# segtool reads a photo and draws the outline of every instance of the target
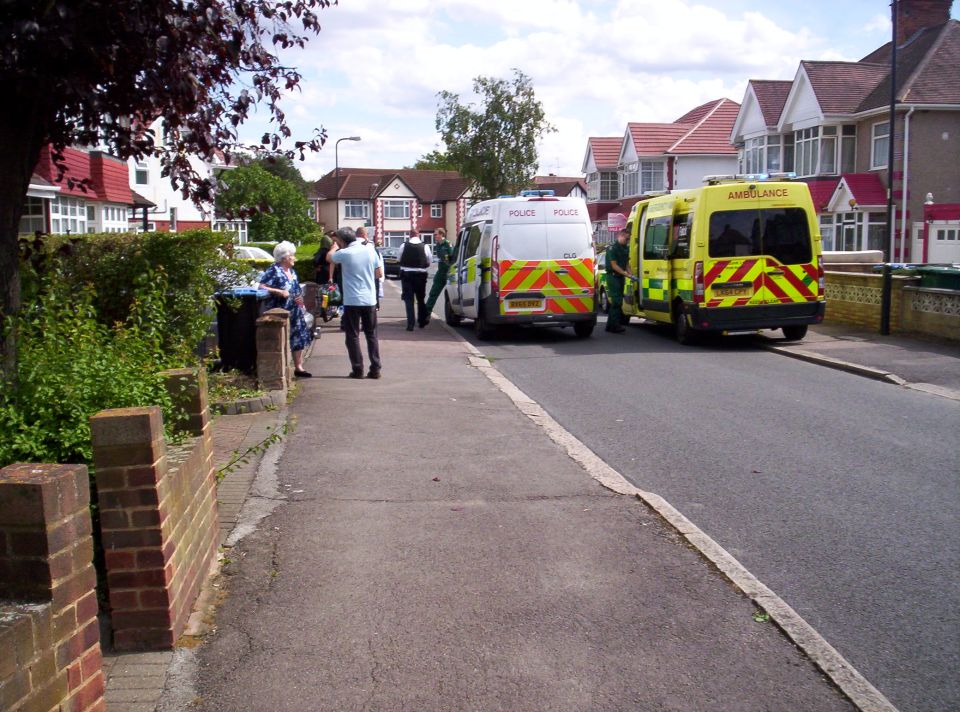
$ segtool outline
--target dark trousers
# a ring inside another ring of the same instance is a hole
[[[370,371],[379,371],[381,367],[377,329],[377,306],[354,306],[346,305],[344,309],[342,321],[345,333],[345,341],[352,369],[356,373],[362,373],[364,364],[359,337],[361,330],[366,337],[367,349],[370,361]]]
[[[407,270],[401,270],[402,299],[405,303],[407,320],[407,326],[412,327],[415,323],[426,324],[429,320],[429,313],[426,308],[425,303],[427,273]],[[414,300],[416,300],[416,321],[414,313]]]
[[[619,328],[623,325],[623,318],[622,307],[625,285],[625,279],[622,275],[616,274],[608,273],[606,279],[608,302],[608,314],[606,330],[608,331]]]

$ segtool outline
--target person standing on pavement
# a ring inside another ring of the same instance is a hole
[[[366,227],[360,225],[355,232],[357,240],[362,241],[372,248],[377,257],[378,263],[378,267],[383,275],[384,273],[384,265],[382,256],[373,241],[369,240]],[[383,279],[379,278],[376,282],[377,288],[377,309],[379,312],[380,302],[384,297]]]
[[[402,296],[406,308],[407,324],[406,328],[409,332],[414,330],[414,324],[418,323],[420,328],[424,328],[429,320],[429,314],[426,309],[425,300],[426,284],[428,272],[432,259],[432,254],[430,248],[422,242],[417,231],[412,228],[408,241],[401,247],[398,255],[400,268]],[[416,301],[416,321],[414,311],[414,300]]]
[[[281,308],[287,310],[290,315],[290,346],[294,364],[294,375],[299,378],[308,378],[312,375],[303,369],[303,351],[312,341],[314,337],[306,322],[306,313],[303,296],[303,292],[294,268],[296,257],[296,247],[288,241],[282,241],[274,247],[273,254],[276,262],[259,277],[259,288],[267,291],[269,296],[266,302],[266,309]]]
[[[615,242],[607,249],[606,264],[606,285],[609,303],[606,331],[614,333],[622,333],[626,331],[623,325],[622,303],[627,279],[633,280],[634,276],[629,265],[629,231],[625,229],[619,231]]]
[[[447,277],[452,260],[453,252],[453,247],[446,237],[446,232],[444,228],[438,228],[435,233],[437,240],[435,247],[435,253],[438,259],[438,265],[426,303],[427,322],[428,323],[434,307],[447,282]]]
[[[364,378],[364,364],[359,339],[361,329],[366,338],[370,367],[366,377],[376,379],[381,377],[381,364],[377,331],[377,294],[376,280],[384,278],[374,251],[365,241],[358,240],[352,228],[347,227],[337,230],[335,243],[330,249],[327,259],[330,263],[340,265],[342,275],[344,312],[342,316],[346,347],[351,364],[350,378]]]

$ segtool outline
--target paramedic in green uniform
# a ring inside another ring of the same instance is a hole
[[[626,331],[622,323],[622,305],[626,280],[634,278],[629,266],[629,232],[625,229],[618,232],[615,242],[607,249],[606,258],[606,286],[609,303],[606,331],[614,333],[622,333]]]
[[[452,260],[453,247],[446,237],[446,232],[444,228],[439,228],[435,231],[436,241],[434,247],[434,253],[438,258],[437,268],[426,304],[426,311],[428,315],[432,313],[433,309],[447,282],[447,277]]]

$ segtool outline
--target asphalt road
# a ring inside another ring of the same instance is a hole
[[[681,347],[656,326],[632,324],[625,335],[605,334],[601,324],[591,340],[577,340],[570,329],[510,330],[491,342],[476,342],[469,327],[460,330],[516,384],[576,436],[639,487],[660,494],[714,538],[791,605],[901,710],[960,710],[960,496],[958,446],[960,403],[787,358],[761,349],[750,337],[728,337],[695,347]]]

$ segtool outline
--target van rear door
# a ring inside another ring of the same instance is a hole
[[[593,312],[595,308],[595,292],[594,253],[590,229],[583,219],[573,222],[561,222],[551,221],[546,224],[548,281],[544,290],[548,301],[548,312],[556,314],[576,314]]]
[[[818,297],[818,273],[807,211],[800,207],[762,208],[760,212],[761,230],[761,244],[765,262],[765,278],[766,298],[768,303],[788,303],[816,301]]]
[[[766,265],[762,249],[762,218],[758,200],[745,200],[738,203],[736,209],[713,211],[709,217],[708,256],[703,265],[705,295],[704,304],[707,308],[737,307],[766,304],[766,292],[764,284]]]

